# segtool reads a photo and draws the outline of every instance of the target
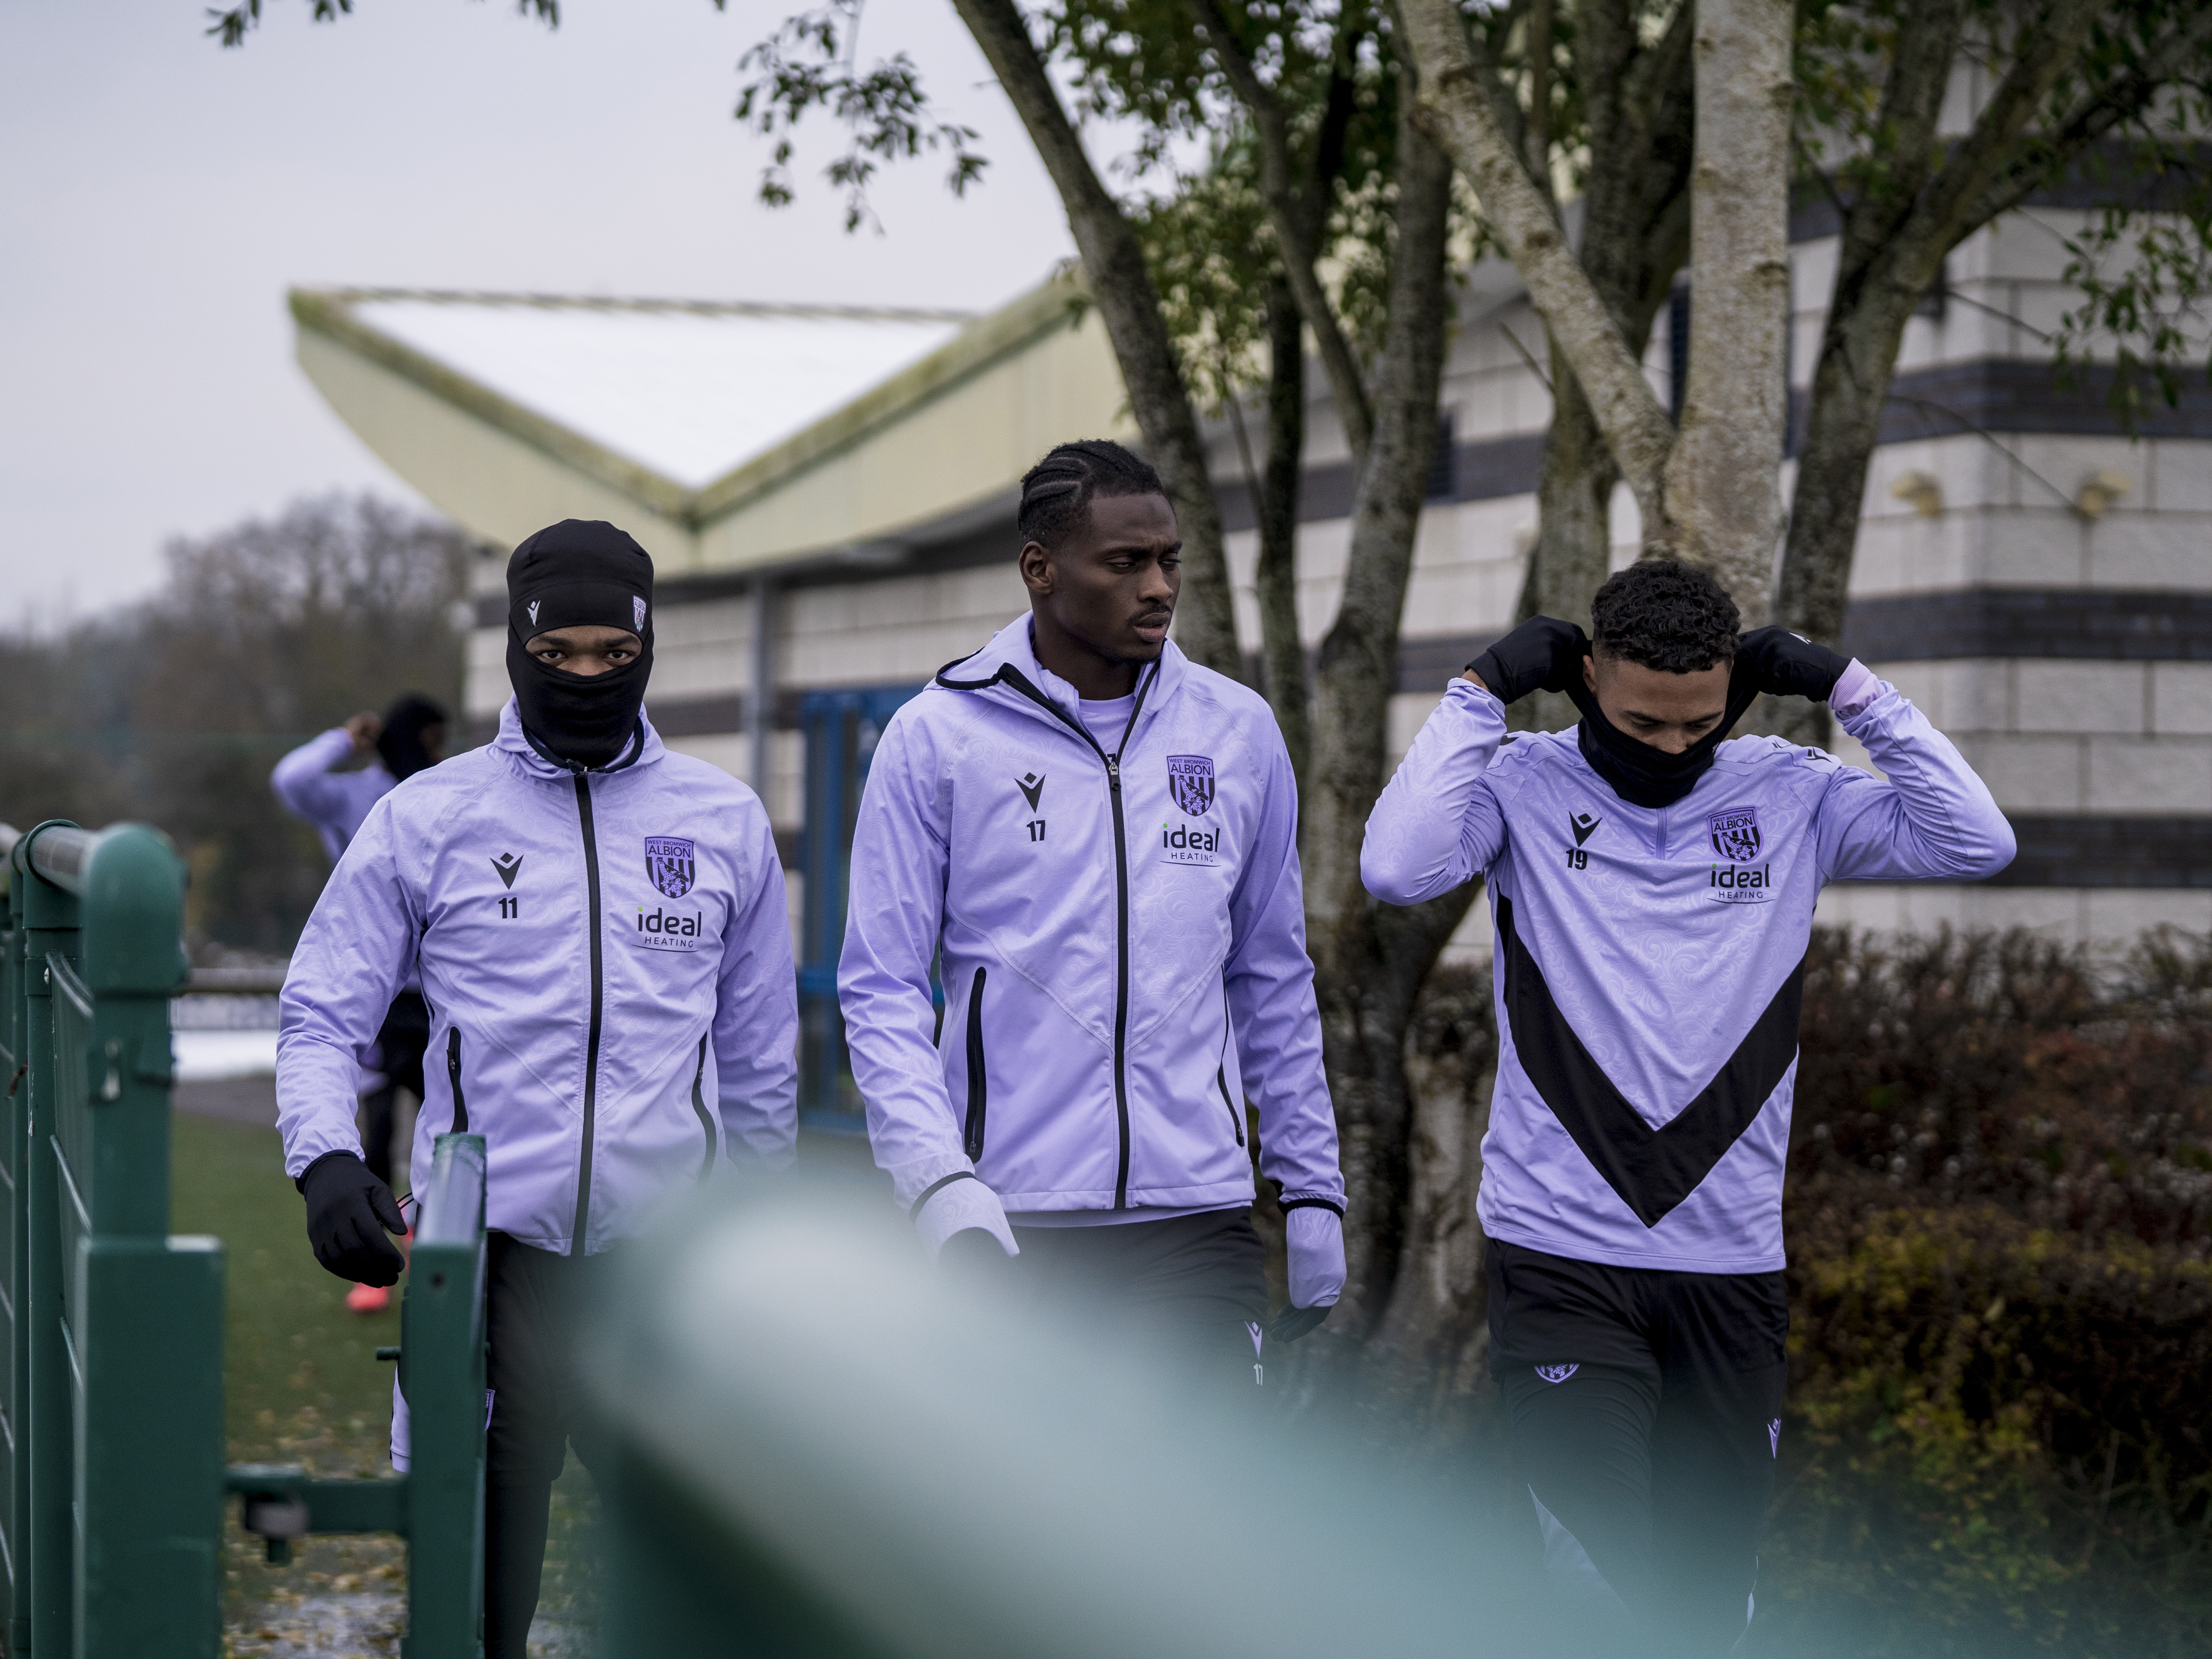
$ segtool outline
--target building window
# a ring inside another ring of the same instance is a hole
[[[1914,313],[1916,316],[1940,323],[1945,319],[1948,295],[1948,264],[1941,266],[1929,287],[1916,304]]]
[[[1446,410],[1439,412],[1435,443],[1427,480],[1425,500],[1431,502],[1456,500],[1456,454],[1455,444],[1455,417],[1453,410]]]

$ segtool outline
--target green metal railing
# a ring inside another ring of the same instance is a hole
[[[9,1081],[0,1116],[0,1305],[9,1358],[0,1381],[0,1575],[9,1659],[212,1659],[220,1649],[221,1554],[227,1491],[242,1494],[241,1518],[279,1560],[308,1532],[393,1531],[410,1539],[409,1659],[465,1659],[480,1653],[483,1394],[484,1152],[479,1136],[441,1136],[416,1234],[399,1357],[412,1419],[412,1471],[394,1480],[318,1480],[291,1466],[223,1467],[222,1246],[217,1239],[170,1235],[170,999],[189,975],[181,939],[185,870],[166,838],[147,826],[123,825],[97,833],[51,823],[19,837],[0,826],[8,881],[0,923],[0,1050]]]

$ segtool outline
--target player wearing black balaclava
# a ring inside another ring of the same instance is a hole
[[[412,1170],[425,1181],[441,1133],[481,1134],[487,1158],[485,1659],[524,1659],[546,1541],[551,1486],[572,1443],[586,1468],[602,1468],[569,1360],[578,1314],[617,1248],[647,1226],[660,1205],[731,1163],[787,1163],[795,1131],[797,1006],[784,881],[768,815],[750,788],[707,763],[665,750],[641,703],[652,659],[653,568],[645,550],[614,526],[567,520],[524,541],[508,563],[510,699],[492,740],[392,790],[368,815],[301,936],[283,994],[276,1086],[288,1171],[301,1183],[316,1258],[339,1276],[389,1285],[402,1270],[392,1193],[364,1166],[350,1114],[355,1060],[395,985],[418,974],[430,1012],[428,1090],[414,1140]],[[404,1395],[394,1398],[394,1466],[411,1456]]]
[[[610,769],[636,757],[640,711],[653,663],[652,562],[630,536],[605,522],[568,520],[541,531],[520,544],[510,559],[507,667],[524,732],[540,754],[568,769]],[[606,654],[598,672],[578,673],[577,652],[542,643],[548,635],[582,629],[611,648],[623,644],[604,635],[629,635],[623,661]]]

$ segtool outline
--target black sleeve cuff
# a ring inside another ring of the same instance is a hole
[[[955,1172],[941,1178],[927,1188],[908,1208],[907,1212],[909,1218],[915,1218],[931,1199],[950,1184],[961,1180],[981,1180],[972,1170]]]
[[[1342,1205],[1329,1200],[1316,1196],[1302,1196],[1283,1199],[1279,1207],[1286,1214],[1292,1210],[1310,1207],[1325,1209],[1335,1214],[1340,1221],[1345,1218],[1346,1212]]]

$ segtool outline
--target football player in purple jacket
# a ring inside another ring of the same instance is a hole
[[[1593,599],[1594,640],[1550,617],[1524,623],[1472,662],[1426,723],[1370,817],[1361,865],[1369,890],[1390,902],[1414,904],[1483,873],[1494,911],[1498,1063],[1477,1209],[1487,1242],[1492,1364],[1507,1404],[1550,1579],[1584,1617],[1646,1651],[1720,1653],[1741,1637],[1751,1613],[1758,1544],[1780,1439],[1787,1322],[1781,1212],[1805,955],[1817,896],[1831,880],[1973,880],[2004,868],[2015,844],[2006,818],[1958,751],[1907,700],[1863,665],[1775,627],[1740,635],[1737,606],[1708,575],[1685,564],[1651,560],[1615,574]],[[1823,700],[1884,775],[1775,738],[1726,736],[1760,692]],[[1583,717],[1573,731],[1506,738],[1504,706],[1538,688],[1568,693]]]
[[[788,1164],[795,1141],[797,1000],[783,878],[768,815],[753,791],[705,762],[666,750],[642,703],[653,662],[653,568],[645,549],[610,523],[564,520],[522,542],[507,564],[507,669],[513,690],[492,742],[408,778],[368,809],[304,929],[282,994],[276,1089],[287,1170],[300,1185],[316,1259],[340,1278],[388,1286],[403,1266],[390,1237],[406,1225],[390,1189],[365,1164],[352,1112],[356,1079],[395,988],[415,977],[429,1009],[429,1069],[410,1160],[416,1191],[425,1187],[440,1133],[482,1135],[487,1158],[487,1440],[484,1481],[485,1659],[525,1659],[549,1526],[550,1490],[571,1444],[588,1469],[604,1468],[571,1365],[580,1309],[605,1279],[611,1252],[642,1231],[666,1202],[730,1166]],[[411,1453],[405,1400],[395,1389],[392,1461],[404,1469]]]
[[[383,715],[365,710],[287,754],[271,772],[271,788],[287,809],[314,827],[334,866],[375,803],[403,781],[444,759],[447,714],[437,702],[415,693],[399,696]],[[419,1102],[424,1096],[422,1066],[429,1013],[412,978],[398,991],[377,1035],[374,1061],[361,1104],[363,1158],[372,1175],[390,1186],[397,1095],[404,1088]],[[389,1307],[391,1290],[383,1285],[356,1284],[347,1291],[346,1305],[357,1313],[376,1314]]]
[[[1083,1296],[1160,1334],[1223,1386],[1263,1384],[1266,1303],[1246,1103],[1256,1109],[1261,1172],[1279,1184],[1288,1226],[1290,1335],[1321,1322],[1343,1286],[1343,1186],[1304,927],[1294,775],[1271,711],[1250,690],[1188,661],[1167,636],[1179,584],[1179,532],[1158,476],[1118,444],[1062,444],[1024,477],[1018,523],[1030,609],[896,712],[876,747],[855,832],[840,987],[854,1077],[866,1105],[873,1151],[931,1251],[975,1252],[1040,1297]],[[942,1024],[933,1002],[933,963],[944,989]]]

